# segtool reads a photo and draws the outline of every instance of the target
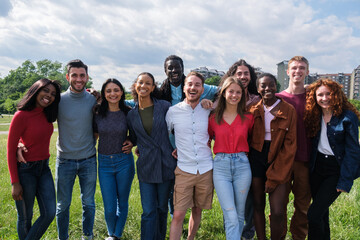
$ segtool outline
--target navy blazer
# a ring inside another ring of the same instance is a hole
[[[359,136],[358,125],[359,121],[355,113],[346,109],[339,117],[333,116],[327,126],[327,136],[332,150],[340,167],[340,175],[337,188],[349,192],[353,184],[353,181],[360,176],[360,155]],[[313,172],[315,165],[317,151],[321,130],[319,130],[316,136],[312,140],[312,151],[310,165],[310,172]]]
[[[165,117],[168,110],[171,105],[170,103],[164,100],[160,100],[153,98],[154,107],[153,116],[153,122],[151,134],[150,136],[147,134],[143,126],[142,121],[138,109],[138,104],[136,104],[135,108],[130,111],[127,116],[127,122],[130,134],[130,139],[134,145],[137,145],[140,155],[137,160],[136,164],[137,168],[137,174],[139,181],[149,183],[162,183],[162,182],[174,179],[174,171],[176,167],[176,159],[171,156],[173,148],[170,142]]]

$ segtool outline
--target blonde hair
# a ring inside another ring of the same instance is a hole
[[[307,59],[305,57],[301,56],[295,56],[291,58],[288,63],[288,65],[289,67],[291,63],[295,61],[302,62],[303,62],[307,65],[307,69],[309,69],[309,63]]]

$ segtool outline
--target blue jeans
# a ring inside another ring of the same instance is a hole
[[[214,161],[213,179],[215,188],[224,216],[225,223],[226,239],[240,239],[243,230],[244,222],[245,205],[252,178],[251,171],[248,159],[244,152],[230,154],[220,153],[216,154]]]
[[[49,159],[40,161],[23,163],[18,163],[18,171],[20,183],[23,189],[23,200],[15,201],[18,214],[17,228],[19,239],[40,239],[54,219],[56,211],[55,190],[51,171],[48,165]],[[36,197],[39,206],[40,216],[32,226],[33,207],[35,198]]]
[[[168,202],[169,193],[172,181],[171,180],[161,183],[149,183],[139,182],[141,201],[143,212],[141,218],[141,240],[161,240],[165,239],[167,228]]]
[[[95,213],[95,205],[94,196],[96,187],[97,169],[96,156],[92,156],[92,157],[81,160],[57,158],[56,165],[56,174],[57,204],[56,214],[58,235],[60,240],[64,240],[69,238],[68,232],[69,224],[69,212],[72,196],[72,191],[76,176],[78,176],[80,185],[81,197],[83,212],[82,211],[83,235],[91,238],[93,234],[93,229]]]
[[[106,155],[98,154],[99,170],[99,179],[100,185],[104,206],[105,219],[109,236],[121,237],[126,221],[128,213],[128,202],[131,186],[135,172],[133,154],[128,154],[120,153],[118,154]]]

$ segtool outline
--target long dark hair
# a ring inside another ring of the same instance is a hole
[[[131,108],[125,105],[125,91],[123,86],[117,79],[113,78],[109,78],[103,83],[101,91],[101,103],[95,106],[95,114],[97,114],[103,117],[106,117],[108,111],[109,105],[108,107],[108,102],[105,97],[105,89],[108,83],[113,83],[120,87],[120,88],[123,93],[121,97],[119,102],[119,106],[120,110],[124,112],[125,116],[129,112]]]
[[[145,75],[149,76],[152,80],[155,87],[153,91],[153,92],[150,93],[150,97],[160,99],[160,93],[156,83],[155,80],[154,76],[151,73],[147,72],[141,72],[137,77],[131,87],[131,91],[133,98],[135,102],[138,102],[138,95],[136,91],[136,87],[135,87],[140,76]]]
[[[240,59],[231,66],[227,72],[222,78],[220,85],[222,85],[223,81],[224,81],[229,77],[234,76],[237,70],[238,66],[245,66],[249,69],[250,75],[250,81],[248,87],[247,86],[248,91],[250,94],[259,95],[259,94],[257,91],[256,82],[257,76],[253,67],[249,64],[243,59]]]
[[[50,84],[54,86],[56,91],[55,100],[48,106],[43,109],[45,110],[43,110],[48,122],[52,123],[52,122],[56,121],[58,114],[58,105],[60,101],[60,84],[56,81],[44,78],[35,82],[29,89],[24,96],[20,101],[17,106],[18,110],[26,111],[30,111],[34,109],[36,106],[36,98],[38,94],[42,89]]]
[[[214,111],[216,123],[220,125],[222,121],[224,112],[226,107],[226,101],[225,96],[224,96],[227,89],[232,83],[239,85],[242,91],[242,95],[240,101],[237,106],[237,112],[240,116],[242,120],[244,119],[245,115],[245,106],[246,102],[245,97],[246,99],[245,94],[244,95],[245,90],[240,80],[239,80],[235,77],[229,77],[225,79],[224,79],[222,87],[218,96],[218,104],[216,107]]]

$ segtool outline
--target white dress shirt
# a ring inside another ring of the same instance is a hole
[[[188,104],[183,101],[169,108],[166,117],[169,132],[170,134],[173,129],[175,133],[175,141],[177,149],[177,154],[178,158],[177,165],[182,171],[193,174],[197,174],[198,171],[201,174],[205,173],[213,168],[213,161],[211,149],[207,145],[209,139],[208,130],[208,119],[210,112],[210,110],[203,109],[200,103],[194,109]]]

